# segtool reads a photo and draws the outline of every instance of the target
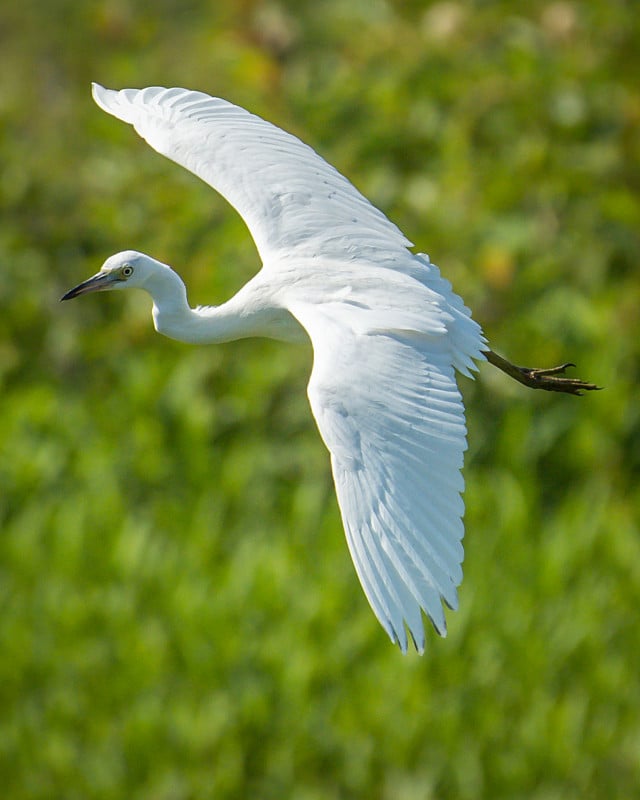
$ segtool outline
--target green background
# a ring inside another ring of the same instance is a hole
[[[387,0],[79,2],[19,0],[0,9],[0,790],[6,798],[204,798],[420,800],[431,798],[631,798],[640,792],[640,414],[639,133],[640,15],[634,2],[406,2]],[[91,79],[112,87],[176,84],[224,96],[299,134],[345,173],[435,261],[473,309],[495,349],[521,364],[546,367],[568,359],[607,390],[581,398],[530,392],[486,364],[476,381],[460,380],[468,409],[470,448],[466,463],[466,560],[460,612],[448,615],[450,634],[442,641],[430,630],[425,655],[402,657],[376,622],[358,585],[345,545],[324,450],[306,403],[310,349],[257,340],[194,349],[156,335],[143,293],[94,296],[59,306],[59,295],[94,272],[111,252],[135,247],[174,265],[186,280],[192,304],[222,302],[258,270],[257,254],[241,219],[208,187],[151,151],[127,126],[100,112],[89,96]]]

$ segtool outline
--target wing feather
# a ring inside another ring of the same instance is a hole
[[[214,188],[239,212],[248,226],[264,262],[275,261],[279,252],[302,256],[360,254],[373,251],[390,254],[405,250],[412,243],[345,178],[310,147],[291,134],[231,103],[202,93],[178,88],[153,87],[115,91],[93,83],[93,98],[103,110],[128,123],[156,150],[192,172]]]
[[[381,332],[374,325],[367,334],[361,321],[357,333],[346,323],[349,315],[339,313],[335,307],[315,306],[300,303],[290,309],[309,333],[314,349],[314,365],[308,389],[311,406],[321,434],[331,454],[332,468],[348,545],[363,588],[374,612],[390,637],[407,651],[407,629],[421,653],[425,640],[421,609],[441,635],[447,634],[442,602],[454,610],[458,605],[457,588],[462,579],[463,537],[462,469],[466,438],[464,411],[454,372],[454,355],[444,346],[451,338],[426,334]]]

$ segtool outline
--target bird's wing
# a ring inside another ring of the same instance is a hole
[[[349,547],[361,583],[374,612],[392,640],[407,650],[405,623],[420,653],[425,646],[421,609],[425,611],[439,634],[446,635],[446,625],[441,600],[451,608],[457,608],[457,587],[462,579],[463,537],[462,467],[466,441],[464,409],[454,375],[450,339],[445,335],[398,329],[353,330],[353,308],[341,308],[339,304],[318,306],[299,304],[290,309],[309,333],[314,349],[314,364],[307,394],[322,437],[329,450],[337,494]]]
[[[395,254],[412,245],[397,228],[338,172],[306,144],[270,123],[224,100],[186,89],[154,87],[116,91],[93,84],[93,98],[102,109],[128,123],[157,151],[191,171],[213,187],[235,207],[248,226],[264,262],[277,262],[277,254],[312,257],[320,253],[325,256],[350,254],[354,257],[373,250]]]

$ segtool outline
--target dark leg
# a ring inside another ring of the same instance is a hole
[[[580,396],[585,391],[597,390],[601,388],[594,384],[585,382],[578,379],[564,377],[565,370],[569,367],[575,367],[574,363],[567,363],[553,368],[545,369],[526,368],[515,365],[488,349],[485,354],[489,362],[517,381],[531,388],[568,393]]]

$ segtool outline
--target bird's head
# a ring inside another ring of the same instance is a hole
[[[130,288],[148,288],[148,283],[153,276],[168,269],[165,265],[139,252],[130,250],[117,253],[106,260],[98,273],[83,282],[66,293],[60,300],[68,300],[90,292]]]

